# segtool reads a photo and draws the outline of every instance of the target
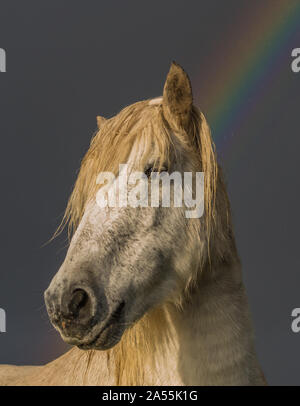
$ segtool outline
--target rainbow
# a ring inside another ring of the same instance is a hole
[[[256,7],[251,6],[240,15],[237,24],[233,23],[233,29],[222,38],[222,43],[216,50],[216,54],[212,56],[206,69],[208,78],[204,90],[202,85],[201,93],[202,107],[204,102],[205,111],[211,126],[218,153],[225,155],[231,143],[232,134],[237,131],[252,106],[261,102],[263,93],[267,92],[274,78],[282,68],[291,63],[291,52],[293,47],[300,47],[299,43],[291,47],[289,43],[296,31],[300,32],[300,1],[287,1],[277,2],[273,1],[271,6],[269,2],[262,2]],[[212,60],[216,68],[212,69]],[[204,93],[206,100],[202,100]]]

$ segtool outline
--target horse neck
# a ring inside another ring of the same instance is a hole
[[[186,300],[182,310],[173,312],[173,320],[176,327],[178,338],[178,370],[184,384],[189,385],[251,385],[264,384],[264,379],[258,364],[254,348],[254,343],[245,290],[241,278],[240,266],[238,262],[228,265],[222,265],[215,269],[208,269],[204,272],[198,285]]]
[[[114,367],[117,384],[130,385],[254,385],[265,384],[255,353],[253,333],[245,290],[242,282],[240,265],[238,260],[232,260],[231,264],[223,264],[204,270],[200,275],[198,283],[184,297],[180,307],[168,304],[146,316],[121,342],[111,353],[111,357]]]

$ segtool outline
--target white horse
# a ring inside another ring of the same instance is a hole
[[[98,118],[98,130],[85,157],[65,214],[63,225],[67,224],[74,233],[64,262],[45,293],[45,300],[51,321],[66,342],[75,345],[73,349],[53,362],[41,367],[24,367],[4,366],[0,367],[0,383],[10,385],[263,385],[265,381],[256,357],[247,300],[232,228],[229,203],[220,169],[217,163],[208,125],[203,115],[193,104],[189,78],[180,66],[173,62],[167,77],[162,97],[133,104],[111,119]],[[100,172],[111,171],[117,176],[120,163],[127,163],[132,171],[143,171],[149,176],[152,171],[205,172],[204,194],[205,210],[201,218],[186,219],[184,207],[112,207],[100,208],[96,201],[97,177]]]

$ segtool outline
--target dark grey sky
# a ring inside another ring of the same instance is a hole
[[[7,51],[7,73],[0,74],[1,196],[1,245],[0,306],[7,312],[7,333],[0,335],[0,363],[37,364],[48,362],[67,348],[50,325],[43,303],[43,292],[64,258],[66,247],[65,235],[46,246],[41,247],[51,236],[62,215],[82,157],[87,149],[96,124],[96,115],[111,116],[127,105],[139,100],[160,95],[169,64],[174,59],[185,68],[196,88],[197,103],[205,106],[206,95],[201,93],[205,81],[214,79],[205,75],[208,66],[214,66],[216,49],[222,51],[223,37],[249,2],[245,0],[151,1],[32,1],[21,2],[0,0],[0,47]],[[270,384],[300,384],[300,335],[291,331],[291,310],[300,306],[299,239],[299,185],[298,172],[300,139],[299,126],[300,76],[292,72],[290,66],[292,49],[300,46],[300,28],[282,50],[282,68],[274,73],[261,96],[244,117],[224,153],[221,140],[216,142],[224,165],[233,212],[237,243],[243,265],[243,271],[255,325],[259,358]],[[255,8],[262,4],[272,7],[272,1],[255,1],[250,2]],[[222,75],[222,63],[217,67]]]

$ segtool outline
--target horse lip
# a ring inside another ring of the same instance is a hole
[[[120,318],[123,312],[125,305],[125,301],[121,301],[117,307],[113,312],[104,325],[101,329],[90,341],[78,343],[78,339],[76,344],[74,345],[76,345],[81,349],[85,349],[85,347],[89,347],[96,343],[106,329],[110,327],[116,320]]]

